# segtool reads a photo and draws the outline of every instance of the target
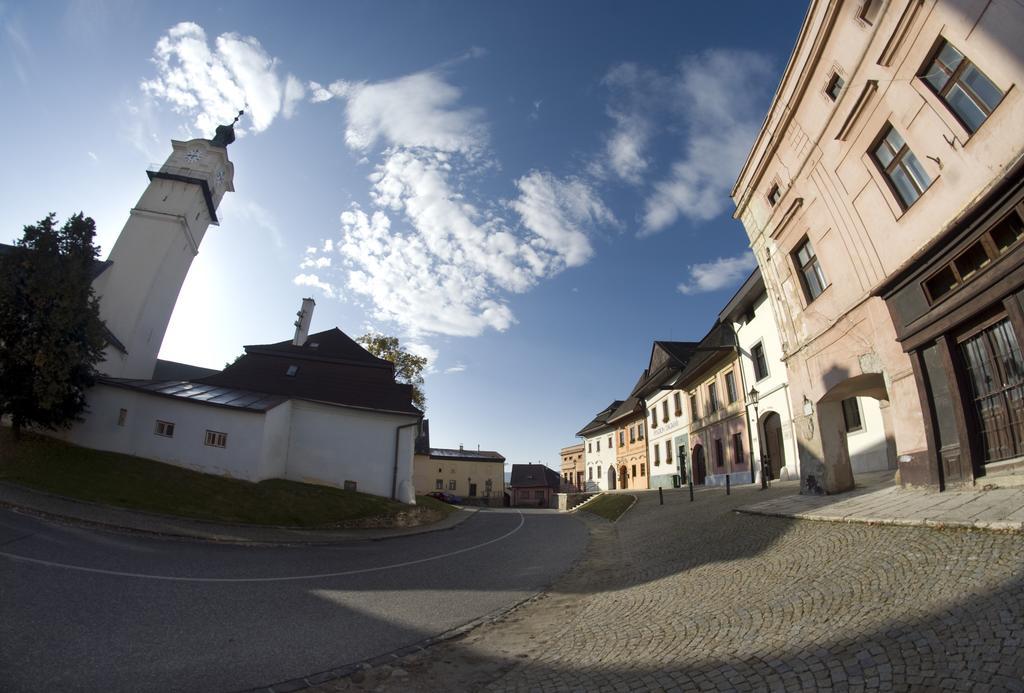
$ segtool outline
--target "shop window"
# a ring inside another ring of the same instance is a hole
[[[943,39],[939,44],[918,75],[944,103],[970,134],[976,132],[1002,100],[1004,92],[998,87],[954,46]]]
[[[1024,235],[1024,223],[1017,212],[1011,212],[962,252],[952,261],[938,270],[922,283],[929,302],[933,303],[960,287],[964,283],[976,276],[979,271],[1013,247]]]
[[[985,463],[1018,457],[1024,454],[1024,370],[1024,356],[1009,319],[1004,319],[962,340],[960,344],[960,353],[965,365],[974,405],[974,427],[979,435]]]

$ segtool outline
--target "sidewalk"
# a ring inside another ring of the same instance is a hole
[[[798,484],[793,483],[794,495],[736,508],[742,513],[824,521],[914,526],[970,528],[1024,532],[1024,488],[996,488],[988,490],[955,490],[940,492],[904,489],[894,484],[890,473],[865,475],[864,480],[858,479],[858,487],[851,491],[830,496],[798,495]]]
[[[14,484],[0,482],[0,508],[61,523],[107,530],[155,535],[167,538],[192,539],[225,543],[254,544],[332,544],[385,539],[426,533],[449,529],[470,518],[477,508],[461,508],[436,523],[417,527],[385,529],[309,529],[248,525],[221,524],[157,514],[111,507],[50,494]]]

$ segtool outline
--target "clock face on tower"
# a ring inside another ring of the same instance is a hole
[[[185,153],[184,157],[186,161],[190,163],[194,163],[200,161],[202,157],[202,154],[199,149],[193,148]]]

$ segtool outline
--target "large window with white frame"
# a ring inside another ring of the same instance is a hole
[[[802,285],[808,302],[815,300],[824,290],[829,285],[809,239],[805,237],[793,252],[793,257],[799,271]]]
[[[212,447],[225,448],[227,440],[227,434],[224,432],[220,432],[206,429],[204,445]]]
[[[769,376],[769,372],[764,349],[762,342],[751,346],[751,357],[754,369],[755,381],[760,381]]]

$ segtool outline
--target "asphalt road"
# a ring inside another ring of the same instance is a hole
[[[546,587],[580,556],[586,541],[586,527],[572,516],[496,510],[482,511],[453,529],[415,536],[334,546],[246,547],[122,535],[56,525],[0,510],[0,690],[8,692],[45,690],[236,691],[274,684],[367,659],[420,641],[517,602]]]

